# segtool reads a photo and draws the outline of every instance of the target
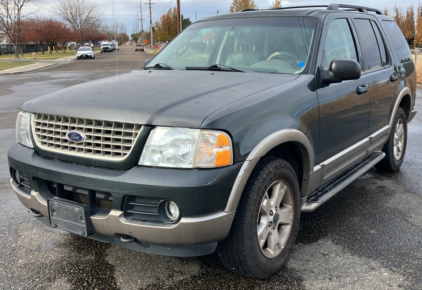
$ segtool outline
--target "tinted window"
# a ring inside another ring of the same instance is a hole
[[[381,66],[381,56],[380,51],[375,33],[369,20],[365,19],[356,19],[355,22],[358,35],[362,49],[365,70],[370,70],[382,67]]]
[[[346,59],[351,59],[357,61],[356,47],[353,38],[347,19],[336,19],[331,22],[327,33],[327,37],[325,45],[326,58],[329,65],[333,59],[341,58]]]
[[[386,31],[390,36],[391,38],[398,55],[402,63],[403,62],[412,61],[412,58],[410,50],[406,40],[400,29],[395,22],[391,21],[383,21],[385,27],[387,31]]]
[[[381,56],[382,64],[382,65],[386,65],[388,62],[388,55],[384,41],[381,35],[377,24],[373,21],[371,21],[372,26],[376,35],[379,48]]]

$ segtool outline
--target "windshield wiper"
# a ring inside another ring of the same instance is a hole
[[[217,64],[213,64],[213,65],[205,67],[185,67],[186,70],[202,70],[219,71],[223,71],[240,72],[245,72],[245,71],[232,67],[224,65]]]
[[[163,69],[170,70],[174,70],[174,68],[167,64],[163,63],[156,63],[154,66],[149,66],[144,68],[146,69],[150,68]]]

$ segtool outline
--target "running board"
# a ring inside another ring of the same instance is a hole
[[[375,152],[356,165],[346,171],[338,177],[321,187],[317,189],[308,196],[306,204],[302,207],[301,212],[311,212],[315,210],[360,176],[367,172],[368,170],[384,158],[385,153],[381,152]]]

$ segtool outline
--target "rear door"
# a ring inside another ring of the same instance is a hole
[[[380,141],[383,141],[382,136],[386,136],[389,131],[388,124],[391,105],[395,97],[398,93],[399,86],[398,75],[394,68],[393,54],[391,53],[393,48],[389,46],[385,36],[378,22],[375,17],[368,15],[352,15],[353,21],[361,46],[363,57],[363,68],[369,80],[369,95],[371,100],[371,104],[369,124],[369,135],[376,134],[377,137],[381,137]]]

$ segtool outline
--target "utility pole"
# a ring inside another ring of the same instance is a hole
[[[151,3],[151,0],[149,0],[149,4],[150,20],[150,28],[151,44],[151,49],[153,49],[153,34],[152,19],[152,12],[151,7],[152,9],[152,4],[156,4],[155,3]]]
[[[177,30],[178,34],[180,34],[182,30],[181,20],[180,9],[180,0],[177,0]]]
[[[198,12],[195,12],[195,21],[197,21],[197,16]]]
[[[219,15],[219,10],[217,10],[217,15]]]
[[[141,19],[140,17],[141,25],[141,32],[143,32],[143,22],[144,18],[143,20],[142,5],[142,1],[140,1],[140,7]]]

